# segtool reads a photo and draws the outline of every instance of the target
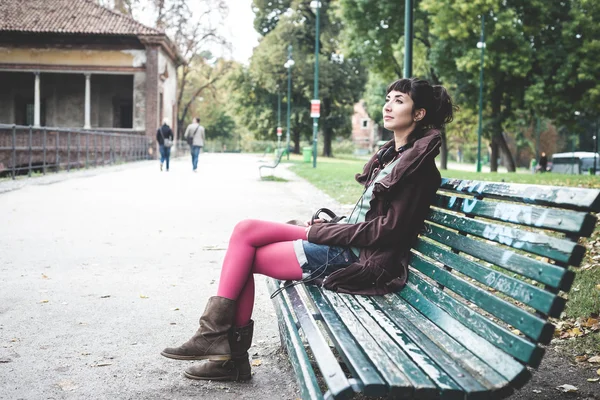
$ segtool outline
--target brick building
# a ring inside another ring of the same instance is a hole
[[[130,18],[98,5],[90,0],[0,0],[0,123],[46,127],[86,129],[146,135],[151,143],[161,120],[167,117],[175,129],[177,121],[177,67],[184,62],[174,46],[164,32],[143,25]]]
[[[352,133],[351,137],[357,152],[367,154],[371,152],[375,149],[378,140],[380,140],[378,133],[378,128],[374,121],[370,119],[366,110],[366,106],[364,100],[362,100],[354,104],[354,112],[352,118]]]

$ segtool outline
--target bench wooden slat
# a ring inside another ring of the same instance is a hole
[[[387,326],[389,326],[388,332],[394,331],[394,325],[400,325],[399,320],[408,320],[417,330],[425,335],[437,346],[447,353],[480,382],[490,389],[503,387],[508,384],[508,380],[479,359],[463,346],[432,323],[427,321],[426,319],[411,307],[409,308],[406,302],[393,295],[373,297],[356,296],[355,301],[363,307],[367,313],[373,317],[376,316],[378,321],[385,321]],[[407,314],[402,314],[403,310]]]
[[[436,260],[461,273],[477,281],[511,297],[531,307],[544,314],[554,317],[559,317],[564,309],[566,303],[565,299],[550,292],[477,263],[452,252],[435,245],[420,238],[414,249],[430,258]]]
[[[482,217],[495,220],[514,223],[521,225],[553,230],[582,237],[589,237],[593,232],[597,219],[591,214],[584,212],[539,207],[521,204],[501,202],[486,200],[482,201],[475,198],[468,198],[438,194],[435,201],[434,206],[478,217]]]
[[[575,275],[568,269],[537,260],[525,257],[510,250],[499,247],[495,247],[475,239],[469,238],[448,230],[426,223],[426,230],[423,235],[442,244],[496,265],[505,269],[516,273],[552,287],[565,291],[569,291]]]
[[[331,394],[335,398],[345,398],[354,393],[352,386],[336,359],[329,349],[329,346],[320,331],[314,319],[301,298],[296,287],[286,289],[291,305],[294,309],[300,325],[305,333],[305,337],[310,345],[314,357],[318,362],[323,378],[327,385]]]
[[[464,368],[458,364],[445,352],[441,349],[422,332],[404,317],[393,321],[398,329],[395,331],[387,333],[394,338],[398,337],[399,331],[412,342],[412,346],[418,347],[424,355],[428,357],[430,362],[438,368],[433,371],[435,375],[430,375],[431,380],[439,379],[438,374],[442,371],[456,384],[460,386],[469,397],[476,398],[481,394],[488,394],[490,387],[485,386],[489,382],[480,382],[474,377]],[[446,396],[453,398],[456,392],[446,390],[443,385],[439,387],[442,393],[442,399]],[[419,364],[424,365],[421,361]]]
[[[300,387],[301,397],[304,399],[323,399],[323,397],[309,359],[292,317],[289,307],[281,294],[272,299],[275,305],[275,309],[282,332],[280,332],[283,336],[282,338],[285,342],[286,348],[294,350],[288,352],[293,369],[297,376],[299,376],[303,383]],[[267,279],[267,284],[270,291],[274,292],[279,286],[275,280],[271,279]]]
[[[579,266],[585,252],[585,248],[569,240],[562,239],[532,232],[522,230],[511,227],[454,215],[438,211],[432,211],[427,219],[437,224],[485,239],[506,245],[510,247],[552,259],[559,262],[575,266]]]
[[[522,364],[463,325],[414,289],[408,289],[414,291],[409,297],[416,297],[419,301],[419,309],[414,308],[407,300],[396,294],[370,299],[395,318],[407,318],[423,332],[429,332],[429,336],[436,337],[447,337],[459,343],[492,368],[507,381],[514,381],[527,369]],[[498,380],[495,385],[502,384]],[[413,287],[410,283],[407,287]]]
[[[424,303],[421,299],[426,298],[432,303],[439,307],[459,322],[515,358],[533,367],[537,367],[545,351],[525,338],[519,336],[496,324],[452,297],[439,288],[433,286],[412,272],[409,276],[410,285],[406,286],[399,295],[426,316],[428,313]]]
[[[411,261],[411,266],[428,277],[433,279],[477,306],[504,321],[508,324],[518,329],[526,335],[536,341],[553,334],[553,326],[543,319],[533,315],[522,309],[506,301],[495,296],[487,291],[473,285],[467,282],[461,278],[437,266],[418,255],[414,255]]]
[[[397,329],[390,320],[385,318],[385,315],[378,310],[371,308],[365,308],[361,300],[365,298],[361,296],[340,295],[348,307],[352,309],[355,314],[383,351],[390,359],[402,372],[406,377],[412,390],[408,391],[404,387],[400,392],[392,386],[389,395],[394,397],[397,396],[396,392],[403,393],[408,398],[428,398],[436,395],[438,391],[437,387],[428,377],[396,344],[393,339],[389,336],[388,332],[392,332]]]
[[[446,396],[452,397],[452,394],[456,396],[461,395],[462,389],[447,373],[442,370],[430,356],[425,352],[401,329],[397,327],[392,331],[388,333],[392,338],[407,354],[411,361],[417,363],[422,370],[427,374],[437,387],[436,391],[438,390]],[[329,292],[325,295],[329,296]]]
[[[389,391],[380,395],[387,394],[404,398],[411,398],[414,393],[413,383],[400,366],[405,367],[403,362],[410,361],[398,348],[391,345],[391,339],[385,332],[378,334],[380,328],[350,296],[331,293],[323,293],[335,308],[338,314],[361,347],[384,378],[388,385]],[[434,388],[431,382],[426,382],[429,386]]]
[[[442,178],[441,189],[447,191],[469,194],[481,198],[488,197],[539,205],[558,207],[573,210],[600,212],[600,190],[552,186],[524,184],[515,184]]]
[[[391,336],[396,344],[407,354],[411,361],[418,364],[419,366],[430,378],[435,384],[440,392],[443,392],[446,396],[457,395],[461,393],[461,389],[444,371],[439,368],[433,360],[418,347],[403,331],[396,327]],[[308,286],[308,290],[313,293],[319,290],[312,286]],[[331,293],[324,290],[319,294],[326,293],[327,297]],[[427,392],[425,386],[423,391]]]
[[[307,291],[312,297],[313,303],[324,322],[330,338],[334,343],[344,361],[352,373],[354,377],[358,380],[358,384],[367,395],[374,396],[379,396],[384,395],[387,391],[387,386],[385,382],[378,372],[375,366],[362,350],[359,344],[346,328],[346,324],[342,321],[328,300],[315,285],[306,286]]]
[[[509,380],[477,356],[476,352],[482,353],[494,349],[499,357],[495,361],[512,359],[482,339],[477,342],[461,343],[434,324],[417,311],[404,300],[391,294],[388,299],[376,298],[367,299],[363,298],[358,299],[367,310],[370,305],[374,310],[375,304],[383,310],[387,316],[395,321],[402,320],[408,320],[418,331],[423,333],[432,342],[453,358],[454,361],[490,390],[499,390],[508,385]]]

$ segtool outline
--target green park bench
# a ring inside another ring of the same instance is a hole
[[[282,158],[287,152],[283,149],[277,149],[275,156],[274,162],[271,164],[264,164],[259,166],[259,174],[262,179],[262,168],[269,168],[273,169],[277,167],[279,164]]]
[[[298,380],[302,399],[348,399],[361,391],[365,396],[422,399],[497,399],[506,397],[530,379],[529,367],[538,368],[555,328],[547,318],[560,316],[567,302],[560,292],[569,292],[575,274],[567,267],[580,265],[586,251],[576,240],[591,235],[597,222],[593,213],[600,211],[600,190],[534,185],[443,179],[425,227],[413,249],[408,284],[400,292],[383,296],[364,296],[340,294],[309,285],[299,285],[287,289],[274,299],[281,337]],[[276,290],[284,283],[268,278],[269,289]],[[325,393],[319,388],[319,379],[326,388]],[[312,349],[307,354],[305,343]]]

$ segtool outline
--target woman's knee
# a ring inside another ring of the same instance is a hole
[[[251,219],[246,219],[241,221],[236,224],[233,231],[232,236],[238,236],[238,235],[243,237],[247,236],[253,231],[256,229],[256,225],[260,222],[259,220]]]

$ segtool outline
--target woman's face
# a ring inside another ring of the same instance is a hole
[[[384,127],[389,130],[394,131],[412,130],[416,124],[412,113],[414,102],[408,94],[393,90],[386,95],[385,103],[383,107],[383,115]]]

